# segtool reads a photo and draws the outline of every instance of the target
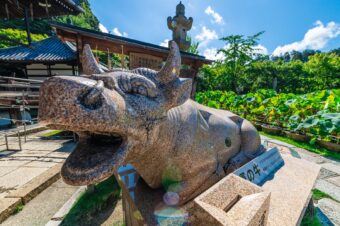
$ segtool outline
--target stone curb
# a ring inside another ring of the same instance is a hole
[[[74,204],[78,199],[81,194],[85,191],[86,191],[86,186],[82,186],[72,195],[68,201],[64,203],[64,204],[51,219],[45,226],[53,226],[60,225],[66,215],[71,209]]]
[[[21,198],[23,204],[25,204],[31,200],[48,187],[53,183],[57,181],[60,177],[60,171],[63,163],[58,163],[58,164],[52,167],[43,173],[34,178],[26,184],[21,187],[20,188],[9,193],[6,197],[7,198]]]
[[[4,221],[11,215],[15,212],[17,207],[27,203],[48,187],[53,183],[57,181],[60,177],[60,170],[63,163],[58,163],[57,165],[49,169],[43,173],[38,176],[34,178],[22,187],[16,190],[12,191],[4,198],[0,200],[0,223]]]
[[[16,208],[20,205],[22,205],[22,200],[19,198],[4,198],[0,200],[0,224],[16,211]]]

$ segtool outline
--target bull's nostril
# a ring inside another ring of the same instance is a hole
[[[92,110],[96,109],[101,106],[102,101],[101,99],[101,95],[104,89],[104,85],[103,81],[97,81],[96,85],[85,90],[84,92],[78,99],[80,103],[81,104],[85,107]]]

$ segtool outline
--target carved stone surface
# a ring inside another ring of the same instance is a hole
[[[242,179],[236,175],[230,174],[217,183],[199,196],[194,199],[194,207],[191,211],[193,216],[191,220],[194,225],[227,225],[262,226],[266,225],[269,207],[270,192],[265,192],[259,187],[249,182]]]
[[[191,29],[193,22],[193,18],[191,17],[187,18],[185,15],[185,7],[181,2],[177,5],[176,10],[176,16],[167,18],[167,24],[169,29],[172,30],[173,34],[173,40],[178,44],[181,51],[185,51],[189,49],[191,43],[187,38],[187,32]]]
[[[280,167],[276,169],[259,185],[254,184],[255,180],[251,182],[244,179],[240,176],[234,174],[230,174],[219,181],[194,199],[181,206],[174,205],[176,202],[176,194],[166,192],[162,189],[152,189],[146,185],[144,181],[135,176],[138,174],[130,166],[122,169],[119,173],[121,180],[119,182],[123,191],[123,201],[127,203],[124,207],[126,219],[130,219],[126,223],[127,226],[160,225],[182,225],[177,222],[188,222],[184,225],[204,226],[209,225],[257,225],[265,225],[269,226],[286,225],[300,225],[303,216],[310,203],[311,191],[318,175],[320,166],[292,156],[291,153],[279,152],[284,164]],[[265,156],[274,152],[269,151],[257,157],[254,162],[261,162]],[[248,168],[248,163],[240,168]]]
[[[228,173],[244,164],[263,152],[261,148],[259,134],[251,123],[230,112],[206,107],[189,99],[190,94],[191,80],[179,78],[181,60],[178,46],[172,40],[169,56],[163,68],[158,72],[144,68],[139,68],[131,71],[116,69],[109,73],[95,74],[100,70],[92,54],[83,54],[91,58],[83,64],[84,70],[88,75],[76,77],[72,76],[58,76],[47,79],[41,86],[40,97],[39,118],[42,123],[48,124],[51,128],[75,131],[79,136],[79,143],[75,151],[68,157],[62,169],[61,174],[66,183],[76,185],[83,185],[96,183],[114,174],[118,177],[118,167],[131,163],[136,171],[149,187],[154,188],[164,187],[166,191],[178,196],[177,204],[182,204],[192,199],[222,178]],[[86,44],[83,49],[89,53],[90,47]]]

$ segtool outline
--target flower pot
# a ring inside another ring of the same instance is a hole
[[[326,148],[326,149],[337,152],[340,152],[340,144],[337,144],[332,142],[324,141],[320,139],[317,139],[316,143],[322,147]]]
[[[305,134],[300,134],[288,131],[284,131],[284,133],[287,137],[292,139],[296,141],[307,142],[310,140],[308,136]]]
[[[280,135],[282,131],[282,129],[281,128],[269,125],[264,125],[263,123],[262,128],[262,130],[267,133],[275,135]]]

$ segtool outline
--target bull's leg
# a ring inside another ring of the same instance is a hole
[[[244,119],[240,119],[239,122],[241,139],[241,143],[240,152],[229,160],[225,168],[226,172],[229,173],[235,170],[254,158],[258,156],[264,152],[265,150],[262,146],[260,136],[258,132],[254,126],[248,121]]]

